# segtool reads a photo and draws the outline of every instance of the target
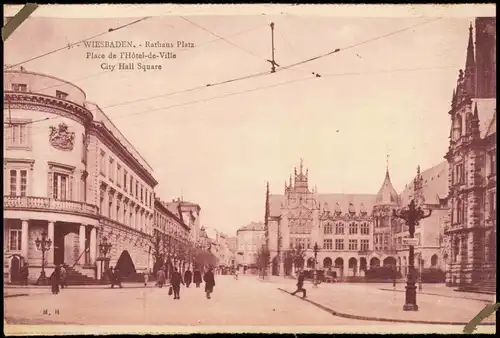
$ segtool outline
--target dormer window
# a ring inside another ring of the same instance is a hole
[[[21,92],[27,92],[27,84],[12,83],[12,91]]]
[[[64,100],[66,100],[66,99],[68,95],[67,93],[57,90],[56,91],[56,98]]]

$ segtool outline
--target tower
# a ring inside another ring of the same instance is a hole
[[[373,209],[374,227],[374,247],[375,251],[388,251],[392,250],[392,240],[393,226],[394,224],[392,214],[394,209],[399,206],[399,197],[391,182],[388,165],[387,164],[385,177],[381,187],[378,191]]]

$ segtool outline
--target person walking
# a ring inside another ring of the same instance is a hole
[[[21,270],[22,284],[22,285],[27,286],[28,284],[29,271],[28,264],[26,263],[24,263],[24,265]]]
[[[55,269],[51,275],[50,277],[51,283],[51,289],[53,294],[58,294],[60,290],[59,291],[60,279],[60,266],[58,265],[56,265]]]
[[[211,299],[211,297],[210,295],[213,291],[215,284],[214,274],[212,269],[211,266],[205,274],[204,273],[205,289],[207,299]]]
[[[145,271],[144,274],[144,285],[146,288],[149,280],[149,275],[148,271]]]
[[[202,281],[201,274],[200,270],[198,269],[199,268],[195,269],[193,276],[193,281],[196,285],[197,288],[199,288]]]
[[[121,272],[119,268],[115,267],[115,273],[114,271],[115,279],[115,285],[119,286],[120,288],[124,288],[123,287],[121,283]]]
[[[295,295],[296,293],[301,291],[303,294],[303,298],[306,298],[306,289],[303,288],[304,280],[304,274],[303,270],[300,270],[297,283],[297,290],[292,293],[291,294],[291,295]]]
[[[67,287],[66,284],[67,273],[65,268],[63,267],[65,266],[60,266],[60,285],[61,289],[65,289],[63,288]]]
[[[157,284],[161,289],[165,283],[165,272],[163,267],[158,270],[157,273]]]
[[[234,272],[234,277],[237,281],[238,280],[239,272],[237,268]]]
[[[179,268],[175,267],[171,277],[170,281],[173,291],[174,295],[174,299],[180,299],[180,285],[184,283],[181,275],[178,271],[178,269]]]
[[[192,273],[189,268],[185,271],[184,276],[184,281],[187,288],[188,288],[192,281]]]

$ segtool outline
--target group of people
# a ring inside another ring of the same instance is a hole
[[[173,293],[175,299],[180,299],[180,288],[181,284],[186,286],[188,288],[191,283],[195,284],[198,289],[202,281],[201,272],[197,269],[193,272],[188,268],[185,272],[183,277],[181,274],[176,267],[175,267],[171,274],[170,279],[170,285],[169,294]],[[211,294],[215,285],[215,280],[213,270],[211,267],[204,273],[203,280],[205,283],[205,291],[207,299],[211,298]],[[163,267],[158,270],[157,275],[157,281],[156,285],[161,288],[166,284],[166,277],[165,270]],[[144,283],[146,287],[150,276],[146,273],[144,275]]]
[[[63,266],[58,264],[55,268],[50,277],[52,293],[57,295],[60,291],[60,289],[63,289],[68,286],[66,284],[66,279],[67,275],[66,270]]]

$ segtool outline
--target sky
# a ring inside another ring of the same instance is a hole
[[[263,221],[267,180],[272,194],[283,194],[284,183],[302,158],[309,171],[310,186],[316,185],[319,193],[377,193],[384,179],[387,161],[394,186],[399,193],[415,176],[417,164],[424,170],[443,161],[447,150],[450,121],[448,112],[459,69],[465,65],[468,30],[472,18],[443,18],[429,22],[434,18],[357,18],[297,16],[242,15],[236,16],[174,16],[154,17],[102,36],[95,40],[131,40],[139,45],[146,41],[183,41],[196,44],[194,48],[163,50],[176,53],[177,58],[143,62],[147,64],[161,64],[163,70],[141,71],[103,71],[100,67],[102,60],[86,59],[86,52],[100,50],[76,46],[24,63],[26,70],[52,75],[76,84],[86,92],[87,99],[98,104],[154,169],[154,176],[160,183],[155,192],[163,201],[178,197],[200,204],[202,225],[234,236],[237,229],[253,221]],[[67,19],[31,17],[10,36],[5,45],[5,64],[15,64],[130,22],[138,18],[92,19]],[[271,21],[275,24],[275,61],[282,67],[339,49],[338,53],[271,74],[211,87],[206,85],[270,70],[271,46]],[[173,95],[165,95],[194,87],[204,88]],[[392,35],[388,34],[411,26],[415,27]],[[138,47],[137,51],[159,51]],[[110,49],[100,49],[108,54]]]

